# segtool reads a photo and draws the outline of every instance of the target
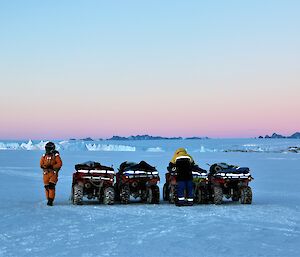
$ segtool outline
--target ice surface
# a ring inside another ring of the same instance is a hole
[[[0,151],[0,256],[131,256],[163,256],[167,257],[176,256],[234,256],[287,256],[293,257],[300,256],[300,169],[300,155],[296,153],[266,152],[224,152],[219,150],[234,146],[239,147],[245,144],[268,145],[272,149],[285,148],[292,145],[299,146],[299,140],[286,142],[275,140],[264,143],[250,141],[222,140],[192,141],[176,140],[159,142],[155,141],[127,142],[128,146],[136,147],[136,151],[121,152],[109,151],[91,151],[77,146],[82,144],[77,142],[69,149],[61,143],[61,154],[64,164],[59,176],[55,206],[47,208],[44,196],[41,171],[39,167],[39,161],[42,151]],[[125,160],[137,162],[144,160],[157,168],[161,176],[160,190],[162,189],[164,176],[168,163],[174,152],[179,147],[186,147],[200,167],[207,169],[206,163],[224,162],[249,167],[255,180],[251,182],[254,197],[252,205],[243,205],[226,201],[221,206],[209,205],[198,205],[191,207],[177,207],[164,202],[158,205],[149,205],[136,202],[126,206],[121,205],[107,206],[92,202],[82,206],[72,206],[69,201],[74,164],[90,160],[97,161],[105,165],[117,167]],[[219,149],[215,152],[200,152],[201,145],[209,149]],[[150,152],[146,149],[160,147],[164,152]],[[40,142],[25,143],[30,150]],[[113,145],[126,145],[121,142],[108,142]],[[3,142],[6,147],[13,142]],[[17,142],[20,148],[22,142]]]

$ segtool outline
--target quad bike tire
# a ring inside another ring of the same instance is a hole
[[[152,204],[158,204],[160,199],[160,195],[159,188],[157,185],[156,185],[149,187],[147,190],[147,203]]]
[[[236,202],[239,201],[240,197],[240,195],[239,190],[235,189],[233,191],[232,198],[231,196],[232,201]]]
[[[142,202],[147,202],[147,188],[146,190],[142,190],[140,197]]]
[[[169,193],[169,186],[166,182],[163,187],[163,200],[165,201],[169,201],[170,196]]]
[[[123,185],[120,191],[120,202],[123,204],[128,204],[130,201],[130,189],[128,185],[124,185],[124,187]]]
[[[176,185],[172,185],[170,186],[168,192],[169,190],[169,203],[174,204],[177,200],[177,192]]]
[[[198,204],[202,204],[206,203],[205,193],[204,190],[198,187],[198,188],[195,189],[195,196],[194,203]]]
[[[221,187],[219,186],[214,186],[213,190],[214,194],[213,201],[215,205],[219,205],[222,204],[223,196],[223,191]]]
[[[75,205],[80,205],[82,204],[83,196],[83,186],[79,185],[80,184],[75,184],[73,187],[73,194],[72,198],[74,206]]]
[[[114,203],[115,196],[115,192],[113,187],[108,187],[103,190],[103,203],[107,205],[113,205]]]
[[[243,204],[251,204],[252,202],[252,191],[251,187],[247,186],[242,188],[241,187],[241,192],[240,203]]]

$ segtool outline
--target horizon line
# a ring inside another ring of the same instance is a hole
[[[11,141],[15,140],[20,141],[49,141],[54,140],[52,141],[64,140],[62,141],[69,140],[79,140],[92,139],[92,141],[110,140],[114,137],[119,137],[126,138],[129,140],[133,140],[134,142],[134,139],[129,139],[129,137],[145,136],[154,137],[161,137],[163,141],[164,139],[177,140],[187,140],[193,138],[199,138],[199,140],[206,139],[259,139],[259,137],[263,137],[260,139],[269,139],[264,137],[268,136],[268,134],[264,135],[266,136],[258,135],[260,136],[239,137],[218,137],[198,136],[189,136],[185,137],[181,136],[162,136],[143,134],[139,134],[135,135],[126,136],[114,135],[108,138],[96,137],[90,137],[90,136],[78,138],[74,137],[64,138],[46,138],[48,139],[42,138],[44,139],[38,138],[10,138],[8,139],[0,138],[0,140]],[[286,136],[282,135],[275,132],[271,135],[276,134],[284,137],[281,139],[289,139],[289,137],[296,133],[300,133],[300,132],[295,132],[288,136]],[[159,139],[153,139],[156,140],[161,140]],[[275,138],[270,138],[273,139]],[[139,139],[142,140],[144,139]],[[121,141],[123,140],[118,140]]]

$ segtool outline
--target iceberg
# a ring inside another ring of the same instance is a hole
[[[116,145],[110,144],[106,145],[102,144],[86,144],[86,147],[88,151],[122,151],[126,152],[129,151],[136,151],[136,147],[129,146],[125,145]]]
[[[160,147],[151,147],[149,148],[148,149],[147,147],[146,152],[166,152]]]

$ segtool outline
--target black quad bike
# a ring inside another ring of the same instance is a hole
[[[115,193],[114,190],[114,181],[115,173],[113,168],[111,167],[104,166],[97,162],[93,162],[89,161],[84,163],[75,165],[75,170],[76,170],[73,174],[72,186],[71,199],[73,204],[77,205],[81,205],[83,202],[83,198],[85,197],[90,200],[91,199],[98,199],[99,202],[110,205],[114,204]]]
[[[227,199],[232,199],[232,201],[240,201],[241,204],[252,204],[252,190],[248,183],[253,179],[250,173],[250,169],[246,167],[240,167],[223,163],[216,163],[210,166],[209,175],[209,180],[212,199],[214,204],[222,204],[224,195]]]
[[[140,198],[142,202],[146,202],[150,204],[158,204],[160,200],[160,195],[159,188],[157,184],[160,180],[159,174],[156,168],[143,161],[139,163],[129,162],[126,161],[121,164],[118,171],[116,175],[116,185],[115,183],[116,200],[121,202],[123,204],[128,204],[130,201],[130,196],[136,198]]]

